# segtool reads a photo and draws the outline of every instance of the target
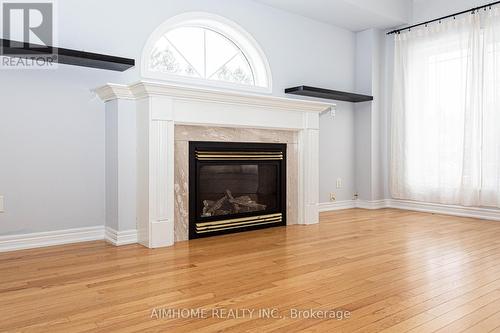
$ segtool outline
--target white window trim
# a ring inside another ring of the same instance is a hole
[[[263,51],[257,42],[250,34],[237,24],[230,20],[218,15],[204,12],[188,12],[170,18],[155,29],[148,39],[143,49],[141,61],[141,74],[143,78],[159,81],[165,81],[204,86],[236,90],[248,91],[262,93],[272,93],[272,76],[269,64]],[[183,76],[167,73],[163,73],[149,70],[148,64],[150,55],[155,44],[165,33],[173,29],[186,26],[192,26],[210,29],[230,39],[243,53],[247,59],[252,69],[256,85],[247,85],[243,84]]]

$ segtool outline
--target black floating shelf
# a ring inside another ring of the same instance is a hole
[[[130,68],[135,66],[135,60],[127,58],[113,56],[74,50],[49,46],[36,45],[27,43],[23,43],[23,47],[15,48],[11,47],[11,41],[7,39],[0,39],[2,47],[0,55],[9,57],[30,56],[35,56],[54,55],[53,61],[57,63],[77,66],[95,68],[122,72]]]
[[[320,88],[307,86],[299,86],[297,87],[289,88],[285,89],[285,93],[320,98],[351,102],[355,103],[360,102],[373,101],[373,96],[351,93]]]

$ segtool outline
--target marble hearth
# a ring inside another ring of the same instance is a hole
[[[287,224],[318,224],[318,192],[319,114],[333,105],[324,103],[277,97],[147,82],[140,82],[132,85],[109,84],[94,90],[105,103],[106,121],[106,226],[118,235],[136,229],[139,243],[152,248],[172,245],[176,241],[188,240],[188,141],[259,142],[287,144]]]

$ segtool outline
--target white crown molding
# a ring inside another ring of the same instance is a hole
[[[245,105],[254,107],[271,108],[289,111],[314,112],[320,113],[328,110],[336,104],[313,101],[256,94],[231,91],[227,90],[220,90],[174,84],[143,81],[128,85],[114,84],[110,83],[92,90],[98,95],[100,99],[106,102],[115,99],[126,99],[131,100],[145,98],[151,96],[166,96],[177,99],[184,100],[196,100],[206,102]]]
[[[104,236],[105,240],[111,243],[116,246],[119,246],[129,244],[133,244],[138,242],[138,237],[137,230],[133,229],[132,230],[118,231],[110,227],[106,227]]]
[[[34,248],[82,242],[88,241],[101,240],[104,238],[104,226],[94,226],[96,227],[77,228],[73,229],[44,232],[6,236],[0,236],[0,252]]]
[[[105,101],[109,101],[117,99],[125,99],[132,100],[136,99],[127,85],[115,84],[108,84],[92,90],[101,100]]]

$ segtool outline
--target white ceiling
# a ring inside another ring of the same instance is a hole
[[[389,28],[399,26],[409,22],[412,4],[412,0],[255,0],[257,2],[281,9],[313,19],[344,28],[355,32],[365,30],[371,28]]]

